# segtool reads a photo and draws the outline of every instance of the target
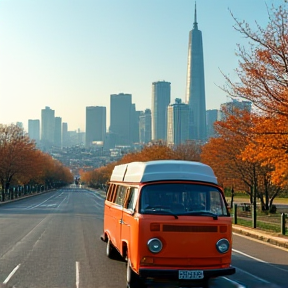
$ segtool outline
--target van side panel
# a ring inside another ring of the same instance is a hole
[[[117,237],[116,237],[119,233],[117,229],[119,229],[118,223],[117,219],[119,218],[119,213],[120,215],[119,209],[115,208],[116,205],[106,200],[105,202],[104,213],[104,231],[110,239],[115,247],[117,243]]]
[[[130,210],[124,209],[123,214],[123,221],[121,239],[124,242],[126,242],[128,251],[128,255],[126,255],[130,258],[131,264],[132,266],[135,270],[139,268],[138,266],[139,260],[139,244],[138,246],[139,240],[139,218],[134,216]]]

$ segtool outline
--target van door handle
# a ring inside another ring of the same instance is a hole
[[[119,224],[125,225],[129,225],[122,220],[124,219],[120,219],[119,222]]]

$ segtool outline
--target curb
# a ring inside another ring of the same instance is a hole
[[[274,234],[260,230],[250,228],[233,224],[232,228],[232,232],[246,236],[265,242],[273,245],[288,249],[288,237],[283,235],[275,234]]]

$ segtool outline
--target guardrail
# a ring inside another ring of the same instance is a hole
[[[9,201],[17,199],[28,196],[29,195],[41,193],[45,191],[49,190],[54,187],[52,187],[38,184],[36,185],[28,185],[18,186],[12,187],[8,189],[4,189],[0,190],[0,203],[2,202]]]

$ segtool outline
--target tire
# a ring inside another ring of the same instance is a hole
[[[127,284],[127,288],[143,288],[145,287],[144,282],[144,280],[140,278],[141,277],[132,270],[130,260],[128,259],[127,263],[126,278]]]
[[[112,241],[108,238],[106,245],[106,256],[111,259],[114,259],[116,257],[116,253],[117,253],[116,249],[111,242]]]

